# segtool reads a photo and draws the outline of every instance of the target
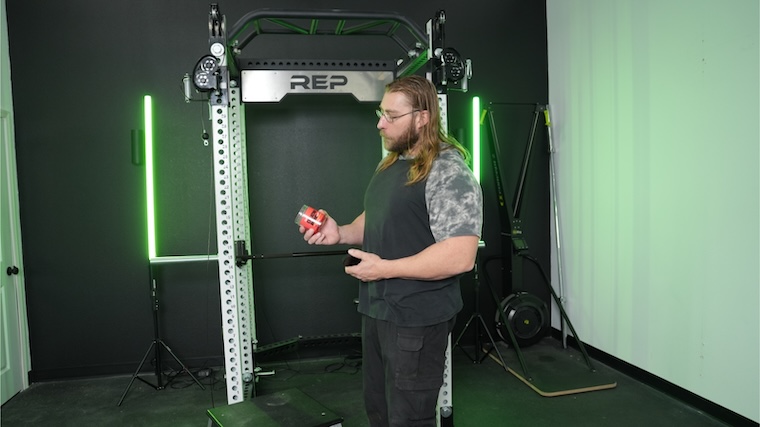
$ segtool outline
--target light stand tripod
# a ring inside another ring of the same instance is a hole
[[[507,366],[501,354],[491,333],[480,312],[480,297],[479,293],[480,283],[478,272],[478,266],[479,262],[476,261],[474,273],[474,287],[475,307],[474,311],[466,323],[455,342],[453,347],[456,348],[464,335],[470,326],[474,325],[475,339],[474,337],[475,357],[471,356],[465,349],[460,347],[462,350],[473,363],[480,363],[490,354],[491,350],[495,350],[503,366],[506,368]],[[491,346],[488,351],[483,351],[480,328],[482,327],[490,340]],[[479,352],[484,354],[478,356]]]
[[[159,319],[158,315],[159,309],[159,305],[157,293],[156,281],[154,277],[152,264],[149,275],[151,286],[151,298],[153,314],[153,320],[154,338],[137,368],[119,401],[117,407],[121,405],[136,378],[157,390],[162,390],[172,382],[176,377],[170,378],[165,384],[163,378],[161,352],[162,348],[166,350],[169,354],[181,367],[181,372],[187,373],[203,391],[205,388],[172,351],[166,343],[160,338]],[[156,385],[151,383],[139,376],[141,370],[152,350],[154,352],[155,364],[155,374],[157,381]]]

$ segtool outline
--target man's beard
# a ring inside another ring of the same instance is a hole
[[[414,126],[411,124],[402,135],[395,139],[383,137],[386,146],[386,150],[400,154],[407,152],[413,148],[417,143],[419,139],[419,133]]]

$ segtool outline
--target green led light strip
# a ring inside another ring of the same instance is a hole
[[[145,139],[145,156],[146,178],[147,217],[148,245],[148,250],[149,260],[156,258],[155,220],[154,189],[153,152],[153,133],[152,110],[152,100],[150,95],[144,95],[144,117]]]
[[[481,149],[480,126],[480,118],[481,114],[480,109],[480,98],[476,96],[472,100],[472,124],[473,168],[473,172],[478,182],[481,183]]]

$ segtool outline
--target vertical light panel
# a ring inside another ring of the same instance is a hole
[[[152,111],[152,100],[150,95],[144,95],[144,118],[145,140],[145,157],[146,179],[146,195],[147,217],[148,249],[149,260],[156,258],[155,223],[154,186],[153,151],[153,134]]]
[[[478,182],[481,183],[481,149],[480,126],[480,119],[481,113],[480,98],[476,96],[472,100],[472,128],[473,172]]]

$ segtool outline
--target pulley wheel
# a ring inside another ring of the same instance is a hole
[[[499,336],[508,344],[512,344],[509,334],[504,324],[499,311],[503,312],[519,346],[523,347],[535,344],[545,336],[548,329],[549,315],[547,306],[544,301],[529,293],[525,292],[517,292],[506,297],[500,304],[500,310],[495,313],[496,330]]]

